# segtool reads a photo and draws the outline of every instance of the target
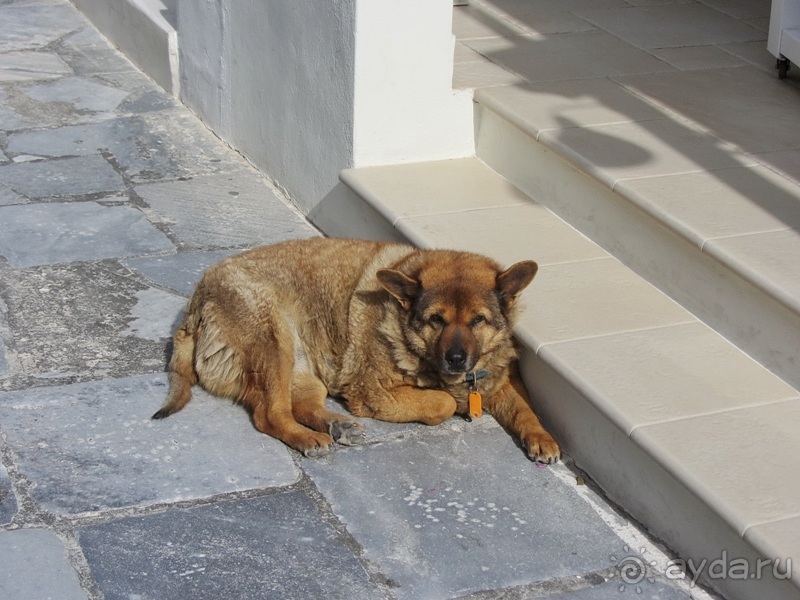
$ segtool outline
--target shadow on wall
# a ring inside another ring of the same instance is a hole
[[[165,7],[159,11],[166,21],[176,30],[178,29],[177,16],[177,0],[161,0],[161,4]]]

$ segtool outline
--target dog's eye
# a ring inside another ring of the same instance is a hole
[[[443,316],[438,314],[434,314],[429,317],[428,321],[431,325],[438,326],[442,326],[445,324],[445,320]]]
[[[476,315],[470,323],[470,326],[473,327],[477,325],[486,321],[486,318],[482,315]]]

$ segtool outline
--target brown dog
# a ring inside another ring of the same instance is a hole
[[[327,394],[342,398],[351,414],[395,422],[419,422],[435,425],[457,414],[467,414],[475,378],[483,407],[520,440],[531,459],[550,463],[560,458],[559,446],[542,427],[529,404],[519,374],[511,333],[517,298],[538,271],[535,261],[521,262],[504,271],[491,259],[471,253],[441,250],[421,250],[405,245],[352,240],[313,239],[292,241],[254,249],[221,261],[206,272],[192,296],[182,325],[176,333],[169,371],[169,393],[164,406],[152,418],[163,418],[181,409],[191,398],[191,386],[199,382],[209,392],[242,402],[251,412],[255,428],[312,457],[326,453],[334,440],[347,446],[363,441],[363,427],[351,419],[324,409]]]

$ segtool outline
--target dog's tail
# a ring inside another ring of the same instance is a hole
[[[168,370],[169,389],[165,404],[151,418],[156,419],[163,419],[181,410],[191,399],[191,388],[197,381],[197,376],[194,367],[194,359],[195,343],[194,328],[189,325],[188,318],[175,334],[173,340],[173,351]]]

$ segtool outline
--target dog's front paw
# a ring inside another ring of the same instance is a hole
[[[365,431],[363,426],[359,422],[348,420],[338,420],[330,423],[329,428],[329,432],[335,441],[343,445],[351,446],[360,444],[365,441]]]
[[[302,452],[304,456],[311,458],[320,458],[329,454],[333,449],[331,445],[334,440],[327,434],[315,432],[309,432],[302,441],[291,444],[294,448]]]
[[[561,451],[557,442],[545,431],[529,434],[524,437],[523,442],[529,458],[534,461],[540,463],[551,464],[557,462],[561,455]]]
[[[326,447],[318,446],[320,447],[309,448],[303,451],[303,455],[308,458],[321,458],[326,456],[331,453],[332,449],[330,446]]]

